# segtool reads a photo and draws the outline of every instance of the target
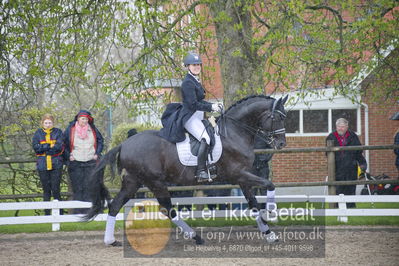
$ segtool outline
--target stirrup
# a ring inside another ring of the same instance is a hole
[[[201,171],[197,174],[194,176],[196,177],[198,182],[203,182],[207,181],[211,182],[213,180],[210,177],[209,173],[207,171],[203,170]]]
[[[211,180],[215,179],[217,176],[217,169],[215,165],[214,164],[210,164],[208,167],[208,173],[210,177]]]

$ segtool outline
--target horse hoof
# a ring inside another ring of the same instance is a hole
[[[269,243],[274,243],[279,241],[278,236],[272,231],[268,234],[266,234],[266,241]]]
[[[206,242],[199,236],[195,236],[194,239],[195,240],[197,245],[202,245]]]
[[[116,241],[116,239],[114,242],[108,245],[109,246],[117,247],[122,246],[122,243],[120,241]]]

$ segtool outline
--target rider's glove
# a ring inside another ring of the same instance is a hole
[[[212,106],[212,111],[217,112],[222,112],[223,108],[223,104],[221,103],[213,103]]]

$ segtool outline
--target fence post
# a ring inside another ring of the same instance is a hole
[[[58,208],[53,208],[51,214],[53,219],[59,217],[60,215],[60,211],[59,207],[57,206]],[[52,225],[52,231],[59,231],[60,229],[60,223],[53,222]],[[53,202],[57,202],[59,201],[55,199],[54,201],[53,199]]]
[[[328,152],[327,153],[327,165],[328,179],[329,183],[331,181],[335,181],[335,152],[330,151]],[[334,195],[336,194],[336,190],[335,186],[331,185],[329,186],[328,187],[328,191],[329,195]],[[333,147],[334,145],[334,141],[332,140],[327,140],[327,147]],[[335,204],[334,203],[330,203],[329,206],[330,208],[334,208]]]
[[[339,194],[339,198],[338,207],[340,210],[345,210],[346,213],[347,208],[346,204],[346,200],[344,194]],[[346,216],[338,216],[337,219],[340,223],[341,222],[347,223],[348,221],[348,217]]]

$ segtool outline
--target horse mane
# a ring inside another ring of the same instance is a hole
[[[257,98],[272,99],[272,97],[264,95],[251,95],[249,96],[248,96],[239,100],[230,106],[225,112],[226,113],[231,109],[236,107],[237,106],[242,104],[242,103],[247,101],[251,99]]]

